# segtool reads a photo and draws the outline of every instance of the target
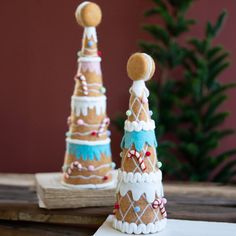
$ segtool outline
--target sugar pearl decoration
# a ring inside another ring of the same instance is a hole
[[[150,156],[151,154],[152,153],[148,151],[144,154],[147,156]]]
[[[107,136],[111,136],[111,131],[109,130],[107,130]]]
[[[162,201],[164,205],[167,203],[167,199],[166,198],[162,198]]]
[[[104,176],[103,179],[104,180],[108,180],[108,176]]]
[[[131,116],[132,112],[129,110],[127,110],[126,113],[127,116]]]
[[[88,41],[88,47],[92,47],[93,46],[93,42],[92,41]]]
[[[157,164],[158,168],[161,168],[162,166],[162,162],[158,161]]]
[[[153,111],[150,110],[149,113],[151,117],[153,115]]]
[[[83,125],[84,123],[85,122],[81,119],[78,119],[77,122],[78,125]]]
[[[93,165],[89,165],[88,168],[89,171],[94,171],[95,167]]]
[[[115,203],[114,206],[115,209],[119,209],[120,207],[118,203]]]
[[[101,93],[105,94],[106,92],[106,88],[105,87],[101,87],[100,89]]]
[[[111,168],[114,169],[115,169],[116,165],[113,161],[111,164]]]
[[[137,207],[134,207],[134,210],[136,213],[140,211],[140,207],[139,206],[135,206]]]

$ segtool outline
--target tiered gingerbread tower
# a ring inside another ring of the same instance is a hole
[[[96,188],[108,186],[112,183],[112,176],[111,172],[114,167],[111,157],[110,142],[110,132],[108,131],[109,119],[106,113],[106,102],[105,89],[103,85],[101,67],[101,57],[98,56],[97,43],[96,26],[101,22],[102,14],[99,6],[94,3],[88,2],[83,2],[78,7],[75,14],[78,23],[84,27],[84,31],[81,50],[78,54],[78,69],[75,78],[75,87],[73,95],[71,99],[71,114],[68,119],[69,131],[66,135],[66,142],[67,146],[63,168],[63,183],[71,186],[91,188]]]
[[[117,193],[117,201],[114,207],[114,214],[113,227],[118,230],[124,233],[146,234],[158,232],[164,228],[167,221],[165,207],[166,200],[163,196],[162,177],[162,173],[160,169],[161,163],[157,161],[157,156],[156,151],[157,143],[154,131],[155,127],[155,123],[151,118],[151,111],[149,111],[148,100],[149,92],[145,85],[145,81],[149,80],[153,76],[155,69],[155,65],[153,59],[148,55],[144,53],[134,53],[129,59],[127,65],[128,76],[133,80],[133,84],[130,90],[129,110],[125,113],[128,117],[125,123],[125,133],[122,140],[121,145],[122,150],[121,155],[122,160],[118,178]]]

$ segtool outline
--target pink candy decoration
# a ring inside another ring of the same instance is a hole
[[[167,217],[167,215],[164,205],[165,204],[167,203],[167,200],[164,198],[160,199],[153,200],[155,201],[152,203],[153,208],[156,209],[159,207],[160,209],[160,211],[163,216],[163,217]]]
[[[78,125],[83,125],[84,123],[85,122],[81,119],[78,119],[77,122]]]
[[[89,165],[88,168],[89,171],[94,171],[95,167],[93,165]]]

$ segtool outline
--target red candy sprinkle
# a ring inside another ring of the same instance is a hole
[[[108,176],[104,176],[103,179],[104,180],[108,180]]]
[[[96,131],[92,131],[91,134],[93,136],[94,136],[98,133]]]
[[[102,52],[100,51],[98,51],[98,56],[102,57],[100,56],[102,56]]]
[[[146,156],[150,156],[151,154],[151,152],[147,151],[146,154]]]
[[[115,209],[119,209],[119,204],[117,203],[115,203],[114,207]]]

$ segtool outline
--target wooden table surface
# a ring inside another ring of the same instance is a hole
[[[51,236],[58,235],[92,235],[112,211],[113,206],[107,207],[94,207],[75,209],[70,209],[48,210],[39,208],[35,188],[35,182],[34,175],[26,174],[0,174],[0,236],[11,235],[17,236],[40,235],[47,235]],[[207,221],[213,221],[232,222],[236,223],[236,190],[235,186],[226,186],[218,184],[202,183],[193,184],[187,183],[164,183],[165,194],[168,201],[167,206],[168,217],[175,219],[202,220]]]

